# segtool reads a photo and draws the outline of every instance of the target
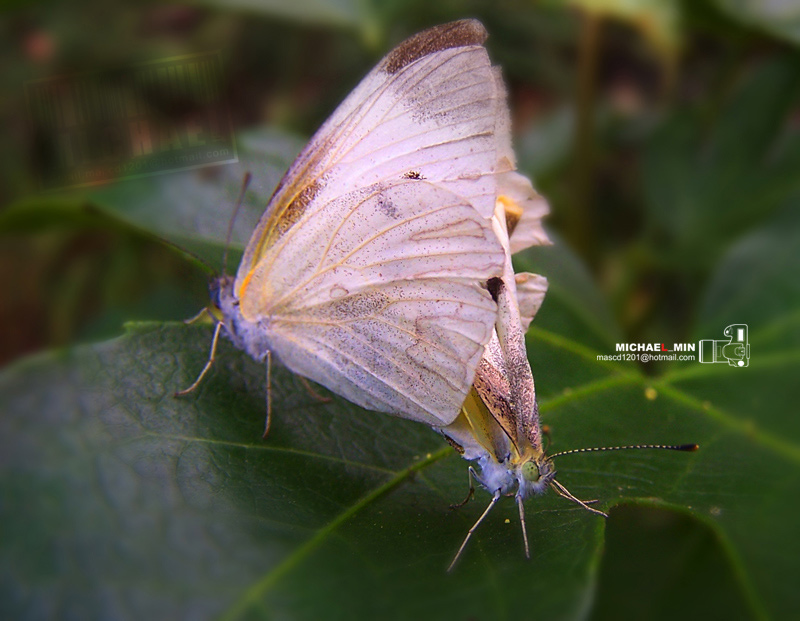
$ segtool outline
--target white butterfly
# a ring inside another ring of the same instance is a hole
[[[215,315],[219,320],[209,363],[221,328],[236,345],[260,361],[274,354],[293,372],[311,379],[363,407],[439,426],[449,424],[457,417],[495,323],[498,307],[486,287],[487,280],[503,274],[504,250],[491,222],[500,186],[516,179],[509,153],[508,114],[502,81],[482,45],[487,33],[478,21],[466,20],[431,28],[404,41],[373,69],[320,128],[280,182],[248,244],[235,279],[223,276],[217,283]]]
[[[503,244],[505,255],[503,275],[489,281],[489,289],[498,305],[497,319],[491,340],[486,347],[470,392],[459,416],[450,425],[437,428],[465,459],[478,461],[480,472],[470,467],[470,498],[474,492],[472,480],[477,479],[493,496],[490,504],[468,534],[450,566],[454,566],[476,528],[503,494],[515,493],[522,521],[526,554],[530,553],[525,529],[523,501],[531,494],[543,492],[554,479],[555,471],[543,450],[533,378],[526,351],[524,335],[544,299],[548,284],[545,277],[528,273],[514,274],[511,253],[531,246],[550,243],[540,221],[548,212],[547,203],[534,191],[527,178],[512,172],[502,183],[504,192],[498,196],[493,223],[496,234]]]
[[[514,274],[510,254],[535,244],[550,243],[541,226],[541,219],[547,212],[546,203],[536,195],[526,178],[511,172],[515,184],[501,183],[505,192],[498,197],[493,224],[506,252],[503,275],[490,281],[489,288],[499,308],[494,333],[486,348],[477,371],[472,389],[465,402],[460,415],[450,425],[437,428],[465,459],[478,461],[479,471],[469,468],[470,491],[463,505],[474,494],[473,477],[492,494],[492,501],[467,534],[448,570],[453,568],[475,530],[503,495],[514,494],[518,506],[526,557],[530,557],[523,502],[531,495],[544,493],[549,486],[562,496],[601,516],[608,515],[589,506],[593,501],[578,500],[557,480],[552,458],[572,453],[639,448],[653,448],[687,451],[697,450],[697,445],[644,445],[579,449],[546,455],[543,445],[533,377],[527,355],[524,336],[546,293],[547,281],[544,277],[528,273]]]

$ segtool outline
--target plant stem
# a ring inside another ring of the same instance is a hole
[[[590,265],[594,253],[592,232],[593,228],[591,201],[593,193],[595,79],[598,57],[601,16],[592,12],[586,12],[583,17],[583,22],[580,34],[578,64],[577,71],[575,153],[574,161],[575,171],[574,195],[571,213],[567,214],[566,230],[570,239],[576,250],[588,260]]]

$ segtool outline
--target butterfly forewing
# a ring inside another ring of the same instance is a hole
[[[485,217],[491,217],[496,194],[497,150],[496,130],[497,114],[506,107],[505,99],[482,43],[487,34],[478,22],[467,20],[425,31],[405,42],[392,52],[370,73],[318,131],[287,173],[276,191],[247,248],[238,273],[235,289],[241,297],[246,296],[251,272],[257,269],[268,249],[300,226],[316,208],[351,192],[354,187],[363,187],[409,177],[421,178],[440,185],[468,201]]]

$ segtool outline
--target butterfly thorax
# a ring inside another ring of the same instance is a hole
[[[233,343],[237,348],[241,349],[258,361],[264,360],[270,348],[267,336],[268,332],[265,320],[253,322],[243,316],[240,309],[239,301],[234,292],[234,277],[224,275],[211,282],[211,295],[213,308],[208,310],[222,323],[224,333]]]

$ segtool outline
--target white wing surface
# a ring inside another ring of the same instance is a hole
[[[277,245],[263,258],[273,265],[265,280],[248,286],[270,288],[270,305],[264,310],[271,349],[293,371],[316,381],[363,407],[391,413],[433,425],[449,424],[458,414],[495,321],[496,306],[482,283],[502,269],[504,253],[489,224],[474,208],[455,194],[422,180],[404,180],[389,186],[380,185],[351,193],[325,206],[314,215],[316,227],[299,227],[292,240],[292,254]]]
[[[508,106],[482,43],[487,34],[478,21],[467,20],[433,28],[403,42],[374,68],[321,127],[281,181],[247,247],[237,275],[235,291],[240,297],[250,294],[242,288],[253,271],[271,268],[261,262],[267,250],[302,226],[316,226],[313,211],[357,189],[407,178],[423,179],[443,187],[471,204],[486,219],[493,213],[497,187],[498,160],[497,117]],[[291,242],[285,248],[292,251]]]
[[[515,274],[517,296],[520,314],[520,318],[523,331],[527,331],[533,319],[544,301],[548,286],[548,282],[545,277],[537,274],[524,272]]]

